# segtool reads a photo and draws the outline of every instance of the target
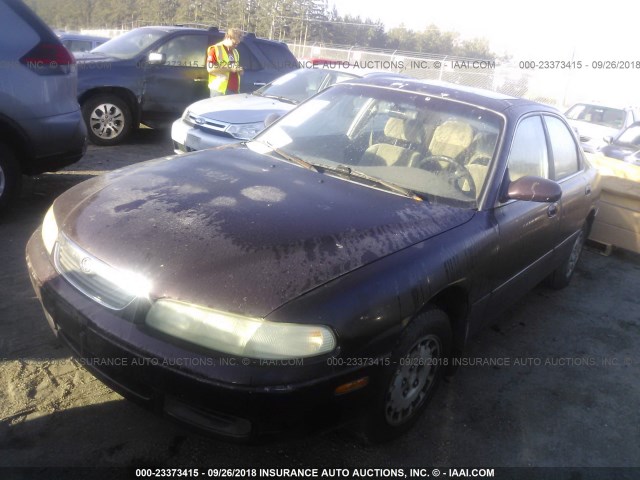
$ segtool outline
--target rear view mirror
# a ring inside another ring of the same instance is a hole
[[[524,176],[510,183],[508,188],[507,195],[508,199],[547,203],[558,201],[562,195],[562,191],[560,185],[554,181],[540,177],[534,176]]]
[[[166,58],[164,54],[155,52],[151,52],[148,56],[148,63],[151,64],[164,64],[165,62],[165,58]]]

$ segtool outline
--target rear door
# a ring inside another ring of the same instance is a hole
[[[288,72],[298,68],[297,61],[289,49],[283,44],[258,39],[252,34],[237,46],[240,54],[240,61],[244,71],[241,81],[240,92],[251,92],[263,86]]]
[[[550,165],[550,177],[560,184],[563,194],[559,202],[560,221],[559,223],[557,261],[565,258],[571,248],[575,236],[583,226],[588,214],[588,209],[591,202],[585,202],[585,196],[590,197],[592,188],[587,183],[582,171],[583,167],[578,145],[574,136],[565,122],[558,117],[550,115],[544,115],[543,117],[549,141]]]

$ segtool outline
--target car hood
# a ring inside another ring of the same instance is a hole
[[[61,229],[65,235],[94,256],[117,268],[137,272],[152,283],[152,297],[168,297],[245,315],[264,317],[283,304],[344,274],[390,254],[453,228],[471,219],[475,211],[440,205],[433,205],[315,172],[253,152],[244,146],[211,150],[157,160],[102,176],[75,186],[56,200],[54,210]]]
[[[108,62],[121,61],[118,58],[104,54],[87,52],[75,52],[74,55],[77,65],[81,65],[89,63],[95,63]]]
[[[251,123],[264,121],[267,116],[273,113],[282,115],[295,107],[293,104],[274,99],[251,94],[237,94],[233,95],[221,96],[199,101],[187,107],[192,114],[201,116],[211,120],[234,124],[245,123]]]

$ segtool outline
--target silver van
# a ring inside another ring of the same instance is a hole
[[[77,100],[77,71],[74,57],[63,45],[50,28],[20,0],[0,0],[0,209],[4,208],[19,191],[22,174],[33,175],[48,171],[58,170],[79,160],[86,150],[86,130]]]

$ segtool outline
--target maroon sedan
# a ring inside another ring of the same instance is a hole
[[[598,176],[587,162],[563,116],[549,106],[483,91],[382,76],[335,85],[293,110],[248,143],[140,164],[89,180],[58,197],[27,246],[27,261],[32,281],[52,330],[93,373],[122,394],[168,416],[216,434],[240,440],[297,427],[307,428],[356,418],[371,441],[394,438],[414,424],[432,396],[452,359],[460,355],[472,333],[543,279],[556,289],[568,285],[597,210]]]

